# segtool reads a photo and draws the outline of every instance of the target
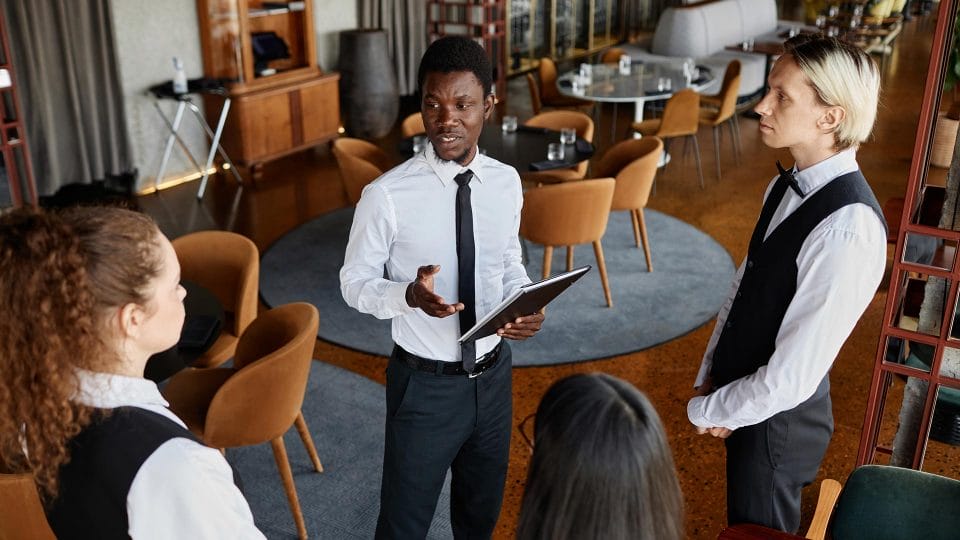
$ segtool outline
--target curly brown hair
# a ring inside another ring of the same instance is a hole
[[[90,422],[92,409],[72,401],[78,390],[78,369],[107,372],[118,359],[106,320],[113,310],[129,303],[146,304],[150,281],[160,273],[161,259],[157,225],[146,215],[118,208],[84,207],[54,213],[32,208],[17,209],[0,216],[0,303],[4,308],[0,312],[0,466],[11,472],[31,472],[46,501],[56,496],[58,471],[69,459],[67,443]]]

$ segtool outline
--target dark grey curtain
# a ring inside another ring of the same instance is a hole
[[[359,17],[361,28],[373,28],[387,30],[390,52],[396,72],[399,92],[402,96],[413,94],[417,91],[417,67],[427,45],[427,32],[426,23],[427,17],[425,0],[358,0]]]
[[[75,182],[86,183],[131,169],[131,153],[116,57],[109,0],[2,0],[7,23],[15,70],[38,191],[42,195],[52,194],[62,185]]]

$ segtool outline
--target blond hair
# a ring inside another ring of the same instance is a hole
[[[880,75],[876,63],[866,52],[855,46],[837,39],[821,36],[800,35],[785,41],[785,54],[789,54],[808,79],[819,101],[826,106],[839,106],[846,112],[834,134],[837,151],[860,145],[868,139],[876,119],[880,89]]]

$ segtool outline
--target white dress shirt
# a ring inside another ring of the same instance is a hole
[[[688,419],[699,428],[722,427],[734,429],[759,423],[780,412],[792,409],[812,396],[820,382],[830,369],[841,347],[875,294],[886,264],[886,231],[880,219],[868,205],[857,203],[838,209],[813,229],[802,245],[796,260],[798,270],[796,294],[786,310],[775,341],[775,351],[766,365],[749,375],[725,385],[709,395],[695,397],[688,402]],[[859,169],[854,149],[848,149],[795,174],[801,189],[808,197],[839,176]],[[695,386],[702,384],[710,372],[712,357],[744,272],[743,262],[735,275],[729,296],[719,312],[713,334],[705,351]],[[765,238],[805,200],[788,188],[768,227]],[[768,195],[774,181],[767,188]]]
[[[256,528],[248,503],[234,483],[232,470],[219,451],[185,438],[173,438],[160,445],[142,465],[131,484],[127,497],[128,532],[132,539],[167,539],[176,538],[209,539],[233,538],[242,539],[263,539],[264,535]],[[160,393],[155,383],[146,379],[79,370],[80,389],[76,401],[92,407],[107,409],[130,406],[157,413],[186,428],[184,422],[167,408],[168,404]]]
[[[405,350],[420,357],[449,362],[460,361],[460,330],[458,314],[438,319],[408,305],[405,296],[408,285],[415,280],[419,266],[438,264],[441,270],[434,276],[434,291],[449,304],[458,302],[458,265],[455,215],[457,184],[453,177],[468,168],[475,174],[470,186],[475,250],[476,315],[478,320],[500,303],[504,297],[530,281],[523,266],[518,234],[522,199],[520,179],[515,169],[477,152],[473,160],[466,167],[452,161],[440,161],[429,143],[426,149],[366,186],[357,206],[340,275],[342,295],[349,306],[382,319],[392,318],[392,339]],[[476,340],[478,358],[493,349],[501,338],[493,335]]]

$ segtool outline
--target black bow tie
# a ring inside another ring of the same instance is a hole
[[[801,189],[798,182],[794,176],[792,169],[788,170],[784,169],[778,159],[776,164],[780,177],[789,184],[789,185],[797,195],[803,198],[805,195]]]

